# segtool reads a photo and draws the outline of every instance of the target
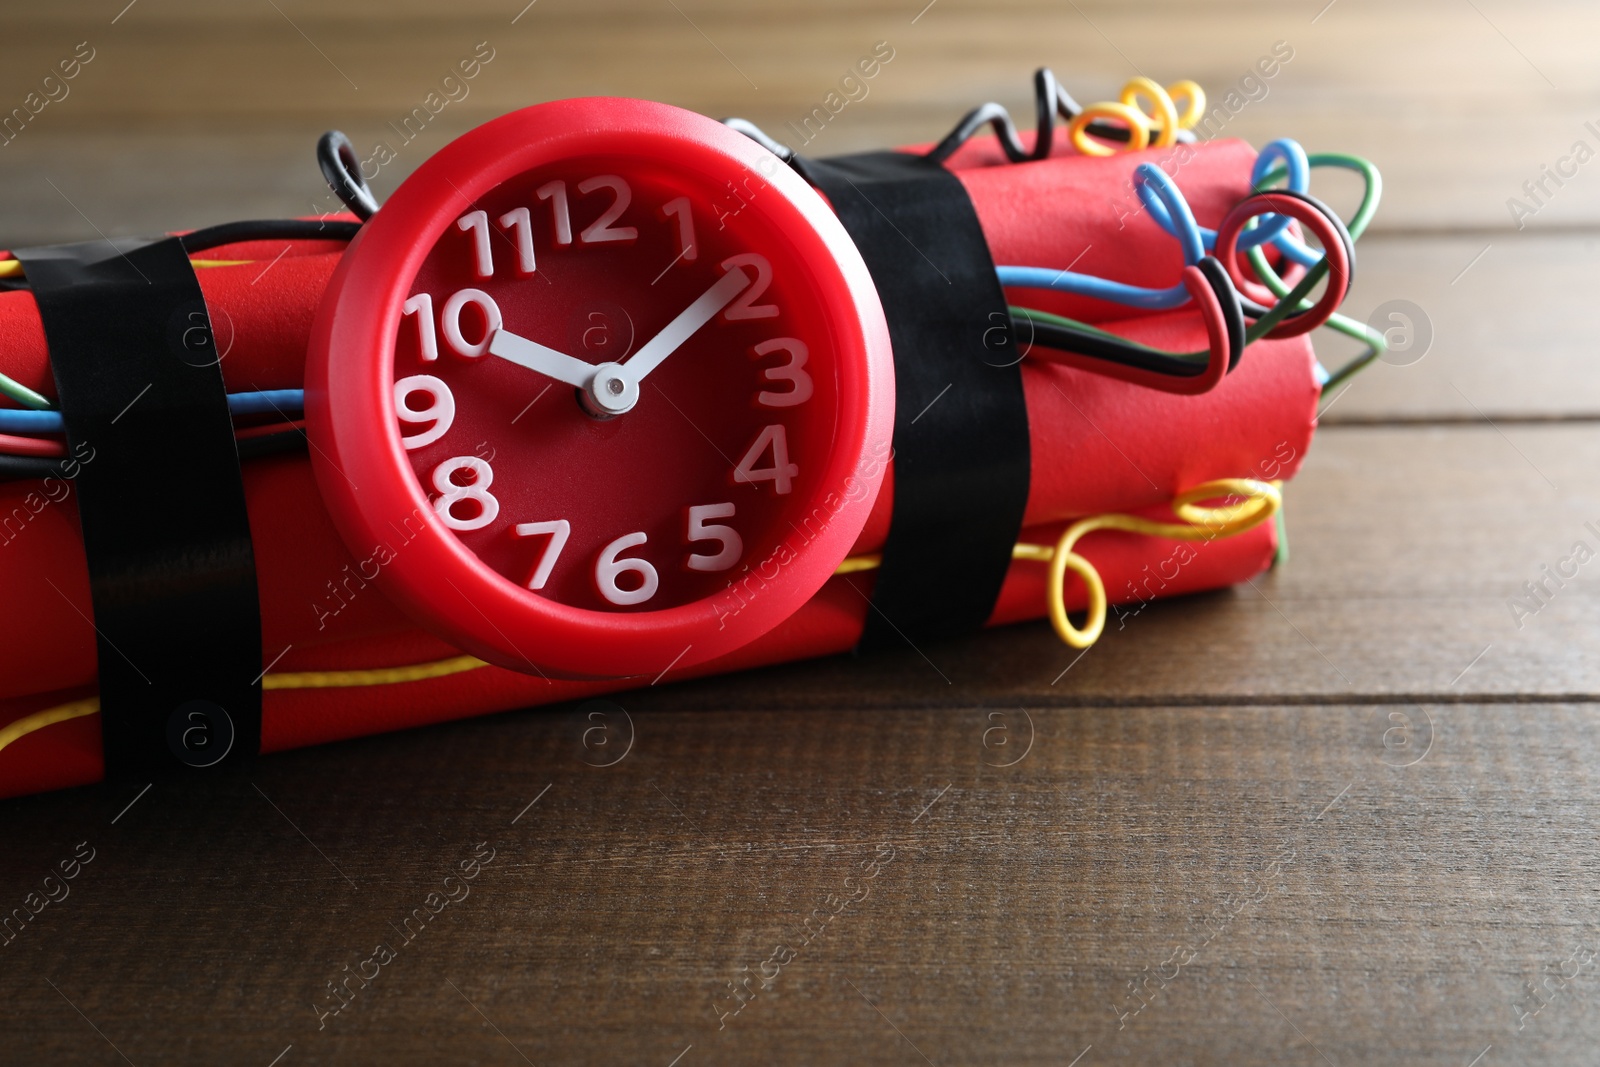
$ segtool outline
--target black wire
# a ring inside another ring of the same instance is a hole
[[[1011,163],[1037,161],[1048,157],[1052,151],[1056,116],[1070,122],[1084,110],[1061,86],[1049,68],[1041,67],[1034,74],[1036,129],[1035,147],[1031,152],[1024,149],[1018,132],[1009,112],[1003,105],[993,102],[985,103],[967,113],[950,133],[924,157],[935,163],[943,163],[984,126],[991,125],[1003,150]],[[1086,130],[1097,138],[1125,143],[1131,139],[1131,131],[1123,126],[1094,119]],[[1194,142],[1192,131],[1178,130],[1175,135],[1178,141]]]
[[[1023,146],[1018,131],[1007,109],[996,102],[986,103],[968,112],[950,133],[924,157],[931,161],[942,163],[985,125],[991,125],[1008,159],[1013,163],[1047,158],[1053,145],[1054,121],[1057,114],[1070,122],[1082,109],[1060,86],[1050,69],[1041,67],[1034,74],[1036,116],[1036,142],[1031,154]]]
[[[1107,338],[1103,335],[1033,318],[1025,314],[1012,317],[1013,329],[1019,332],[1026,328],[1033,342],[1046,347],[1100,359],[1148,372],[1179,378],[1196,377],[1205,371],[1205,365],[1157,352],[1130,342]],[[1229,347],[1229,373],[1237,366],[1246,344],[1245,318],[1260,319],[1272,309],[1240,294],[1233,284],[1227,268],[1214,256],[1207,255],[1196,264],[1216,295],[1224,317]],[[1352,284],[1355,264],[1355,244],[1342,218],[1327,205],[1311,195],[1275,189],[1274,194],[1289,196],[1301,201],[1328,219],[1347,254],[1351,276],[1344,284]],[[1285,320],[1311,312],[1314,307],[1292,311]]]
[[[1082,332],[1060,324],[1035,319],[1023,313],[1012,317],[1013,327],[1019,334],[1029,332],[1029,344],[1081,355],[1132,368],[1173,378],[1197,377],[1206,370],[1205,365],[1163,354],[1088,332]]]
[[[1328,205],[1310,194],[1286,190],[1271,190],[1274,194],[1291,197],[1305,203],[1328,219],[1345,249],[1352,285],[1356,263],[1356,250],[1355,243],[1342,217]]]
[[[226,223],[194,231],[181,236],[180,240],[186,252],[191,254],[224,245],[257,240],[325,240],[347,242],[353,239],[359,231],[361,223],[343,221],[286,219],[282,220],[249,220]]]
[[[186,253],[191,254],[217,247],[241,242],[261,240],[282,240],[297,241],[321,239],[346,243],[353,239],[359,231],[361,224],[344,221],[283,219],[279,220],[246,220],[220,224],[181,235],[179,239]],[[0,293],[30,289],[25,277],[0,279]]]
[[[236,442],[240,459],[246,461],[303,450],[307,448],[307,441],[304,431],[297,428],[276,433],[242,439]]]
[[[52,477],[65,480],[70,480],[62,471],[63,458],[56,458],[0,454],[0,482],[23,480],[40,480]]]
[[[1208,364],[1159,352],[1133,342],[1106,337],[1101,334],[1034,318],[1019,308],[1022,314],[1012,316],[1013,329],[1020,336],[1026,331],[1031,342],[1049,348],[1077,354],[1168,377],[1193,378],[1206,372]],[[1237,366],[1245,346],[1246,332],[1242,302],[1223,265],[1213,256],[1206,256],[1197,265],[1217,297],[1225,323],[1228,347],[1228,368],[1230,372]]]
[[[787,163],[791,163],[796,156],[795,150],[773,138],[753,122],[737,117],[729,117],[721,120],[722,124],[756,142]]]
[[[1241,296],[1233,284],[1227,268],[1214,256],[1208,255],[1201,259],[1197,265],[1216,295],[1224,320],[1229,348],[1228,373],[1232,372],[1239,362],[1246,345],[1246,328]]]
[[[923,157],[935,163],[943,163],[986,124],[992,126],[1003,150],[1011,162],[1037,161],[1048,157],[1053,149],[1056,116],[1070,123],[1084,109],[1059,83],[1049,68],[1041,67],[1034,74],[1036,125],[1035,146],[1031,152],[1025,149],[1009,111],[1001,104],[989,102],[969,111],[949,134]],[[779,142],[753,123],[740,118],[725,118],[723,124],[754,140],[787,162],[792,162],[797,154],[794,149]],[[1087,127],[1089,133],[1099,139],[1127,143],[1132,135],[1128,127],[1094,119]],[[1196,139],[1192,131],[1181,129],[1175,132],[1176,141],[1192,144]]]
[[[359,231],[361,223],[343,221],[286,219],[282,220],[249,220],[222,224],[191,232],[180,238],[186,252],[193,253],[224,245],[253,240],[313,240],[322,239],[345,242],[352,240]],[[360,171],[360,162],[348,137],[339,131],[328,131],[318,140],[317,153],[319,166],[329,185],[351,211],[364,222],[380,208]]]
[[[1030,330],[1030,344],[1085,356],[1128,367],[1173,378],[1195,378],[1205,371],[1206,365],[1153,351],[1125,342],[1051,322],[1034,319],[1024,313],[1013,317],[1013,326],[1019,333]]]
[[[380,208],[362,173],[358,156],[350,140],[342,131],[332,130],[325,133],[319,140],[316,151],[319,167],[330,187],[352,213],[363,221],[372,217]]]
[[[1302,201],[1328,219],[1345,249],[1349,268],[1349,277],[1345,283],[1347,289],[1353,285],[1356,262],[1355,242],[1341,216],[1325,203],[1309,194],[1280,189],[1269,191],[1276,195],[1287,196]],[[1242,294],[1238,295],[1245,314],[1253,319],[1259,319],[1268,313],[1270,309]],[[1284,317],[1284,321],[1296,318],[1315,310],[1314,306],[1295,309]]]

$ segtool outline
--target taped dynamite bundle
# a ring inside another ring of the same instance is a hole
[[[1087,648],[1114,606],[1236,584],[1270,567],[1278,545],[1279,485],[1300,468],[1327,382],[1307,335],[1326,324],[1367,343],[1339,380],[1377,357],[1383,337],[1336,314],[1381,188],[1371,164],[1277,140],[1258,153],[1239,140],[1197,142],[1190,130],[1206,108],[1199,86],[1134,80],[1118,102],[1081,107],[1040,70],[1038,130],[1021,136],[998,104],[975,109],[937,146],[807,160],[740,119],[722,123],[647,101],[596,99],[538,104],[467,133],[417,170],[379,209],[342,134],[318,146],[324,173],[351,213],[332,218],[236,223],[173,237],[17,250],[0,263],[0,577],[12,608],[0,621],[0,796],[82,784],[113,775],[213,772],[269,751],[835,652],[905,646],[1047,615],[1064,641]],[[1314,166],[1356,170],[1368,192],[1348,223],[1306,192]]]

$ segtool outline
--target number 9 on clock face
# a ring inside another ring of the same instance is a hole
[[[585,100],[528,108],[466,135],[418,171],[365,227],[325,299],[308,371],[308,414],[324,496],[351,549],[368,555],[375,540],[392,549],[385,587],[425,625],[506,666],[619,676],[700,662],[744,644],[792,613],[827,579],[860,530],[887,460],[893,389],[881,311],[858,255],[820,199],[779,160],[716,123],[672,108],[635,101]]]

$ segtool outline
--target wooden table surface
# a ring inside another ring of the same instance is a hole
[[[819,154],[938,137],[967,106],[994,98],[1026,114],[1031,68],[1049,63],[1079,99],[1103,99],[1136,72],[1226,89],[1279,40],[1295,56],[1227,132],[1368,154],[1385,169],[1389,195],[1362,253],[1353,314],[1405,299],[1433,338],[1424,358],[1376,365],[1335,399],[1301,476],[1286,490],[1292,561],[1247,586],[1149,607],[1080,659],[1040,623],[899,655],[820,661],[618,696],[604,738],[571,706],[520,712],[267,758],[248,777],[197,789],[77,790],[0,804],[0,907],[15,907],[59,861],[92,854],[64,898],[0,952],[0,1061],[12,1063],[844,1064],[1594,1064],[1600,1057],[1600,703],[1595,563],[1520,626],[1507,603],[1600,525],[1600,391],[1592,292],[1600,257],[1600,165],[1584,163],[1522,220],[1506,204],[1582,143],[1600,148],[1600,10],[1576,0],[1232,0],[1228,2],[756,0],[321,1],[77,0],[0,11],[0,113],[85,41],[95,54],[69,89],[0,150],[0,240],[17,245],[307,212],[323,195],[311,147],[330,125],[373,140],[483,41],[496,58],[377,181],[380,194],[449,138],[499,112],[542,99],[600,93],[645,96],[780,127],[810,109],[880,39],[896,50],[880,77],[810,148]],[[402,939],[405,918],[474,854],[479,876],[424,932]],[[402,947],[336,1017],[315,1007],[382,942]]]

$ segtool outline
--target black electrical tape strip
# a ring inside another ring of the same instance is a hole
[[[985,625],[998,599],[1024,515],[1032,472],[1028,420],[1016,346],[1004,294],[973,205],[959,180],[937,163],[903,153],[878,152],[823,160],[796,160],[797,169],[826,195],[863,256],[882,299],[893,347],[896,379],[893,513],[860,648],[896,647],[971,632]]]
[[[17,251],[38,306],[46,337],[70,454],[79,464],[74,481],[88,567],[97,646],[103,744],[107,777],[239,764],[259,753],[261,716],[261,628],[255,566],[233,427],[203,295],[180,239],[170,238],[151,243],[101,242]]]
[[[82,464],[73,457],[55,458],[0,454],[0,482],[27,480],[54,480],[65,482],[74,480]],[[245,461],[305,451],[308,446],[304,431],[288,430],[282,432],[237,440],[239,458]],[[6,532],[0,525],[0,545],[7,541]]]

